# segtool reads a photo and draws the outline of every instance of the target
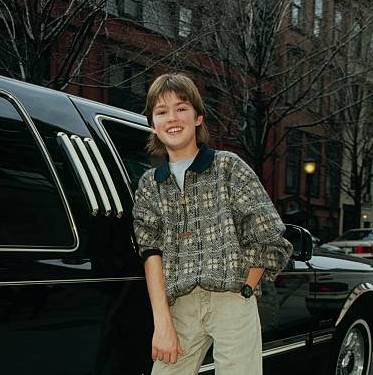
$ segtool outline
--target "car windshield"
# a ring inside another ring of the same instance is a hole
[[[341,235],[338,239],[339,240],[373,240],[373,231],[361,230],[356,230],[352,231],[348,231]]]

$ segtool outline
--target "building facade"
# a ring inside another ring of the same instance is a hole
[[[79,74],[71,78],[63,89],[78,95],[142,113],[148,88],[153,79],[162,72],[180,70],[187,72],[196,82],[205,99],[212,146],[236,151],[256,170],[285,221],[308,227],[312,233],[323,241],[331,240],[341,232],[352,227],[372,225],[372,115],[370,59],[372,52],[372,6],[368,1],[308,0],[223,1],[145,0],[107,0],[103,9],[105,24],[93,23],[90,34],[94,41],[79,69]],[[83,17],[77,17],[51,48],[49,65],[50,76],[56,75],[74,40],[74,36],[87,21]],[[303,168],[304,161],[311,159],[316,163],[316,171],[308,177]],[[61,0],[55,14],[65,9],[69,0]]]

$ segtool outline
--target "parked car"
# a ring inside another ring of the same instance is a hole
[[[321,240],[313,235],[311,235],[313,246],[314,247],[319,247],[327,249],[331,251],[343,251],[342,249],[337,246],[329,244],[330,243],[321,243]]]
[[[0,370],[3,375],[23,375],[27,373],[42,375],[149,375],[152,367],[151,355],[152,316],[141,261],[137,255],[136,241],[133,235],[131,211],[138,178],[154,162],[143,151],[149,129],[144,116],[74,96],[6,78],[0,77]],[[286,237],[294,244],[294,256],[274,284],[265,284],[259,305],[262,322],[264,366],[266,375],[279,373],[278,368],[285,368],[287,374],[294,374],[298,363],[302,374],[307,373],[316,363],[318,375],[323,368],[327,374],[368,374],[372,349],[373,262],[312,247],[311,235],[302,228],[287,225]],[[199,373],[213,373],[214,365],[209,351]],[[324,361],[314,360],[320,353]]]
[[[373,258],[373,228],[362,228],[358,229],[351,229],[345,232],[340,236],[334,240],[326,244],[336,246],[342,249],[345,253],[361,257],[369,258]]]

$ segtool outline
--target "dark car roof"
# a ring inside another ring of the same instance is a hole
[[[125,117],[130,121],[148,127],[147,120],[145,116],[123,109],[115,107],[102,103],[60,91],[17,80],[2,76],[0,76],[0,89],[4,90],[13,95],[20,100],[30,114],[37,117],[42,121],[48,123],[58,123],[58,121],[69,121],[69,116],[73,116],[75,111],[66,111],[66,106],[78,101],[82,106],[89,108],[94,108],[96,112],[105,113],[115,117],[121,118]],[[48,97],[48,101],[43,99]],[[68,104],[67,101],[71,102]]]

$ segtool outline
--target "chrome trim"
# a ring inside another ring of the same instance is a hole
[[[335,324],[336,328],[339,325],[347,313],[348,311],[354,303],[359,297],[367,292],[373,292],[373,284],[369,283],[363,283],[361,284],[356,286],[350,294],[345,302],[337,320]]]
[[[146,279],[140,276],[138,277],[133,277],[111,278],[87,279],[77,279],[55,280],[40,280],[18,281],[12,281],[0,282],[0,287],[5,286],[15,286],[36,285],[65,284],[88,283],[109,282],[132,281],[141,281]]]
[[[75,149],[68,136],[64,132],[59,132],[57,135],[76,173],[84,189],[82,190],[85,192],[91,208],[91,215],[96,216],[98,212],[99,208],[95,195],[84,168]]]
[[[262,356],[263,358],[282,353],[301,348],[305,347],[307,344],[307,340],[304,335],[300,337],[302,337],[300,340],[298,335],[297,337],[283,340],[286,341],[290,341],[294,340],[294,342],[291,342],[287,344],[268,349],[264,350],[263,349]],[[203,373],[209,371],[211,371],[215,369],[215,365],[213,363],[209,363],[209,364],[201,366],[199,373]]]
[[[41,151],[41,153],[45,160],[48,168],[56,185],[58,191],[62,199],[62,203],[67,213],[67,217],[71,228],[74,240],[73,246],[69,249],[63,248],[57,250],[50,247],[29,247],[25,248],[19,247],[0,247],[0,251],[12,251],[16,252],[25,251],[34,251],[40,249],[43,251],[55,251],[72,252],[78,249],[80,244],[80,239],[72,212],[55,167],[52,159],[49,154],[48,150],[38,130],[31,117],[21,102],[12,94],[5,90],[0,89],[0,95],[10,102],[14,107],[20,116],[29,127],[38,147]]]
[[[116,210],[117,214],[116,215],[119,219],[123,214],[123,207],[116,189],[112,179],[105,162],[95,142],[90,138],[84,138],[84,142],[87,143],[95,158],[102,172],[107,185],[111,194]]]
[[[294,336],[288,337],[265,343],[264,342],[263,357],[265,357],[292,350],[304,347],[311,342],[311,337],[309,333],[301,334]]]
[[[58,253],[71,253],[75,251],[76,251],[79,246],[80,241],[78,241],[76,246],[75,246],[71,248],[57,248],[59,247],[54,248],[49,246],[50,247],[44,246],[46,247],[40,246],[30,246],[26,248],[22,248],[21,246],[9,246],[5,247],[0,245],[0,252],[23,252],[27,253],[32,252],[36,252],[51,253],[49,252]]]
[[[130,122],[129,121],[116,118],[108,116],[100,115],[101,116],[96,116],[98,117],[107,119],[111,121],[115,121],[121,123],[122,123],[127,126],[151,133],[152,131],[152,129],[148,126],[143,125]]]
[[[288,344],[278,347],[265,350],[264,349],[262,355],[264,359],[266,357],[289,351],[300,348],[305,347],[307,344],[306,340],[302,340],[304,341],[296,342]]]
[[[105,140],[117,164],[128,191],[130,195],[132,200],[134,200],[134,196],[132,190],[130,182],[130,178],[122,161],[116,150],[115,144],[114,144],[101,121],[102,120],[107,120],[119,123],[123,123],[126,127],[127,126],[150,133],[151,133],[151,128],[146,126],[133,123],[113,117],[105,115],[96,115],[95,119],[96,125],[97,123],[101,134]]]
[[[313,338],[313,344],[315,345],[324,343],[333,339],[333,334],[327,334],[325,335]]]
[[[112,210],[109,200],[98,172],[87,149],[86,149],[85,145],[80,137],[76,135],[72,135],[71,138],[77,146],[89,170],[97,188],[104,208],[104,212],[105,216],[109,216]]]

